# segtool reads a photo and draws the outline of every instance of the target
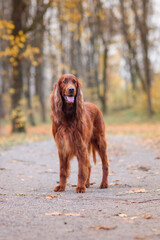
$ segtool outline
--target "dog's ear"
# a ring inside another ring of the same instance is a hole
[[[84,107],[83,94],[81,89],[81,85],[79,81],[78,82],[77,88],[76,103],[76,115],[78,119],[82,119],[83,115]]]
[[[51,108],[53,113],[53,116],[56,121],[59,121],[60,117],[61,119],[62,109],[62,104],[63,106],[62,98],[61,96],[59,83],[55,83],[54,86],[53,91],[50,97]]]

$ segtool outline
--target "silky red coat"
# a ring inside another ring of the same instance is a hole
[[[103,173],[100,188],[108,188],[108,162],[106,148],[107,147],[105,135],[105,126],[102,114],[98,108],[94,104],[83,101],[83,97],[81,89],[81,85],[78,80],[74,75],[70,74],[65,74],[60,77],[58,81],[54,86],[54,88],[50,98],[51,102],[51,107],[52,111],[51,115],[52,123],[52,131],[58,150],[60,165],[60,180],[58,185],[54,189],[54,191],[65,191],[67,177],[69,177],[70,167],[70,160],[76,155],[78,162],[78,184],[76,190],[77,193],[86,192],[86,187],[90,187],[90,181],[91,167],[89,157],[92,150],[94,163],[96,163],[96,151],[100,155],[102,162],[102,167]]]

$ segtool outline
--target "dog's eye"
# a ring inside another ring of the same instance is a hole
[[[76,80],[73,80],[73,84],[76,84]]]
[[[63,79],[63,83],[66,84],[67,82],[66,78],[64,81]]]

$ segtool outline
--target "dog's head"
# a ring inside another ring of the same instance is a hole
[[[55,113],[59,114],[59,116],[62,115],[62,108],[64,104],[71,105],[75,104],[76,108],[76,114],[78,118],[82,114],[83,106],[83,97],[81,89],[81,85],[79,81],[74,75],[70,74],[63,74],[59,79],[57,83],[55,83],[53,91],[51,95],[51,106]]]
[[[79,86],[80,86],[80,84],[78,80],[74,75],[70,74],[65,74],[61,76],[58,81],[60,92],[61,95],[64,100],[67,104],[73,104],[75,102]]]

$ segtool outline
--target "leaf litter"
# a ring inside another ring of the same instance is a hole
[[[113,230],[117,228],[117,226],[106,226],[98,225],[96,226],[89,226],[89,228],[92,228],[96,230]]]
[[[45,213],[45,216],[67,216],[80,217],[89,217],[87,215],[83,215],[79,213],[65,213],[55,212],[51,212],[49,213]]]
[[[130,190],[124,193],[146,193],[150,192],[145,189],[133,189],[131,190]]]

